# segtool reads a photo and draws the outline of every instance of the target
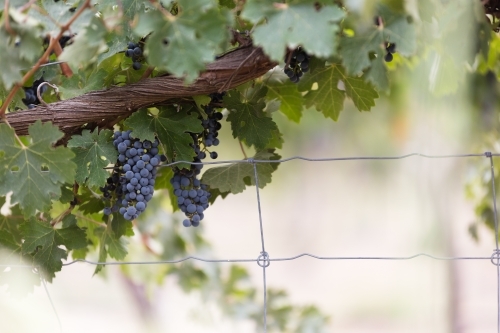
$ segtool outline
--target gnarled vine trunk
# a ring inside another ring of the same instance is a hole
[[[147,78],[133,84],[90,92],[74,98],[58,102],[52,103],[47,106],[40,105],[33,109],[6,114],[7,120],[19,136],[28,134],[28,126],[38,120],[43,122],[50,121],[68,135],[78,131],[85,124],[105,124],[126,116],[141,108],[164,104],[171,100],[224,91],[261,76],[277,65],[266,57],[260,48],[246,46],[234,50],[218,58],[215,62],[208,64],[206,69],[195,82],[186,86],[183,79],[170,76],[160,76],[152,78]]]

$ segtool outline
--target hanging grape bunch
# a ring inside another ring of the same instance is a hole
[[[43,77],[33,82],[32,86],[28,87],[23,87],[23,89],[25,93],[25,98],[22,99],[22,102],[30,109],[34,108],[35,106],[40,104],[40,100],[39,100],[37,95],[38,87],[44,82],[46,82]],[[43,85],[40,89],[40,95],[41,95],[48,89],[47,85]]]
[[[285,64],[284,72],[289,78],[293,83],[298,83],[301,76],[309,70],[309,58],[310,58],[307,54],[303,49],[299,47],[293,51],[291,55],[287,56],[284,62],[288,62],[288,57],[290,58],[289,63]]]
[[[192,147],[196,155],[192,162],[201,164],[192,164],[190,169],[181,169],[174,167],[174,175],[171,180],[180,210],[185,213],[187,218],[182,222],[185,227],[193,226],[197,227],[204,216],[204,212],[209,206],[208,202],[211,195],[208,191],[207,185],[201,183],[197,177],[200,173],[203,166],[200,162],[207,157],[207,152],[212,159],[216,159],[219,155],[214,151],[210,152],[208,148],[219,145],[218,132],[221,127],[220,121],[224,115],[215,109],[213,105],[222,102],[223,94],[211,94],[211,103],[203,108],[207,115],[207,119],[200,118],[204,130],[200,133],[191,133],[193,141]]]
[[[119,153],[118,159],[112,174],[107,180],[107,185],[101,188],[104,198],[115,202],[113,205],[104,209],[104,213],[108,215],[115,212],[119,212],[125,219],[130,220],[137,218],[146,208],[153,195],[156,176],[157,174],[157,167],[161,162],[166,160],[165,156],[159,154],[158,141],[151,142],[147,140],[143,141],[132,137],[131,131],[117,132],[114,133],[114,139],[113,143]]]
[[[127,48],[125,52],[125,56],[128,57],[132,58],[133,63],[132,67],[134,68],[132,69],[139,70],[142,66],[141,62],[143,59],[143,51],[141,47],[140,48],[140,44],[132,42],[129,42]]]
[[[387,52],[384,58],[385,61],[387,62],[391,62],[393,59],[393,55],[396,51],[396,44],[394,43],[390,43],[386,42],[385,44],[386,52]]]

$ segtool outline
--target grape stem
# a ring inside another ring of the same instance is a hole
[[[75,206],[71,204],[69,207],[58,216],[50,222],[50,225],[53,227],[58,223],[62,221],[62,219],[71,213]]]
[[[64,75],[69,78],[72,77],[73,73],[70,67],[69,66],[66,62],[62,62],[59,64],[63,75]],[[57,57],[59,57],[62,53],[63,51],[61,45],[57,42],[54,47],[54,51]]]
[[[13,31],[10,25],[9,8],[9,0],[5,0],[4,6],[5,24],[6,31],[12,36],[16,36],[16,35],[15,31]]]
[[[8,125],[5,115],[7,108],[12,101],[14,97],[18,91],[38,69],[42,64],[46,62],[54,48],[56,43],[59,44],[59,40],[62,36],[71,26],[75,21],[87,8],[91,8],[91,0],[86,0],[83,4],[68,21],[68,22],[60,27],[59,34],[55,37],[51,37],[50,40],[49,45],[42,56],[41,56],[37,62],[23,77],[20,82],[17,82],[13,87],[6,98],[3,102],[3,104],[0,108],[0,118]],[[9,1],[7,0],[4,5],[7,6]]]
[[[245,159],[249,159],[248,158],[245,151],[242,143],[241,140],[238,140],[240,147],[241,150],[243,154]]]

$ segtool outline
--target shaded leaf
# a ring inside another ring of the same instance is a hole
[[[75,154],[74,162],[77,166],[75,180],[82,185],[86,184],[91,187],[99,187],[105,184],[109,174],[104,167],[115,163],[117,159],[118,153],[112,142],[113,131],[107,130],[101,130],[95,129],[92,133],[88,130],[84,130],[81,135],[73,135],[71,140],[68,141],[67,147],[73,148],[72,150]]]
[[[13,129],[4,124],[0,124],[0,162],[0,195],[5,195],[12,190],[12,203],[18,203],[26,217],[33,216],[36,210],[43,211],[50,207],[51,199],[56,200],[61,196],[61,185],[65,183],[73,183],[76,166],[72,161],[74,155],[70,149],[61,146],[54,148],[53,146],[64,134],[49,122],[43,124],[39,120],[28,128],[32,143],[21,148],[15,137]]]
[[[246,162],[235,163],[219,167],[215,167],[207,170],[203,175],[201,182],[210,186],[211,191],[213,188],[221,193],[229,192],[235,194],[243,192],[247,185],[255,185],[254,169],[253,164]],[[277,168],[280,163],[256,163],[258,179],[260,188],[263,188],[271,182],[272,174]],[[275,153],[270,148],[270,150],[258,152],[253,158],[256,160],[276,160],[281,158],[281,156]],[[214,193],[211,194],[215,197]]]
[[[189,132],[196,133],[203,131],[203,128],[197,114],[193,112],[189,114],[182,112],[178,112],[174,107],[162,107],[158,114],[154,115],[145,110],[137,111],[125,121],[125,124],[131,128],[133,136],[142,140],[146,140],[154,141],[155,134],[163,147],[169,161],[192,161],[195,155],[193,148],[190,146],[193,142]],[[183,165],[178,166],[183,168]]]
[[[87,246],[86,241],[85,232],[75,225],[65,228],[59,229],[55,229],[48,223],[39,221],[33,218],[29,220],[21,225],[21,229],[23,233],[24,239],[22,246],[22,253],[32,255],[34,264],[42,269],[42,273],[46,279],[50,282],[57,272],[61,270],[62,266],[62,260],[67,258],[67,251],[63,249],[59,245],[63,245],[68,249],[80,248]]]
[[[224,97],[224,105],[230,112],[226,120],[231,123],[233,137],[245,142],[249,146],[255,146],[256,149],[265,149],[273,137],[273,132],[279,130],[276,124],[263,110],[265,106],[264,98],[259,98],[247,99],[244,93],[240,93],[233,91]],[[266,89],[261,89],[265,94]]]
[[[363,77],[349,76],[346,74],[344,69],[340,64],[332,63],[324,65],[323,61],[316,59],[311,59],[311,72],[304,76],[299,83],[299,90],[308,92],[304,97],[307,107],[313,106],[327,117],[337,120],[343,107],[345,96],[350,97],[359,111],[369,111],[375,104],[374,100],[378,98],[378,94],[370,84],[365,81]],[[311,89],[317,85],[314,91]]]
[[[266,23],[256,27],[253,33],[254,44],[261,46],[271,59],[278,61],[282,61],[285,53],[286,47],[295,48],[300,45],[310,54],[325,58],[334,54],[337,46],[337,33],[339,29],[338,23],[344,16],[344,11],[336,6],[323,6],[319,11],[312,2],[308,4],[288,4],[276,5],[269,1],[261,0],[247,0],[241,16],[256,24],[266,19]]]

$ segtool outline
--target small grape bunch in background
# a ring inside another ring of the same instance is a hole
[[[290,57],[290,61],[285,65],[284,72],[289,78],[293,83],[298,83],[301,76],[309,70],[309,60],[310,56],[301,48],[299,47],[292,52],[291,56],[289,56],[285,59],[286,63],[288,61],[288,57]]]
[[[397,44],[393,43],[386,42],[385,44],[386,52],[387,52],[384,58],[385,61],[387,62],[391,62],[393,59],[393,55],[396,51],[396,45]]]
[[[22,99],[22,102],[30,109],[34,108],[35,106],[40,104],[40,102],[37,95],[38,87],[45,81],[43,77],[39,79],[34,81],[31,87],[23,87],[23,89],[25,93],[25,98]],[[41,95],[46,91],[48,87],[44,84],[40,89],[40,95]]]
[[[127,48],[125,52],[125,56],[128,57],[132,58],[133,63],[132,67],[134,68],[132,69],[138,70],[142,67],[142,63],[141,62],[143,59],[143,51],[139,44],[133,42],[129,42]]]

